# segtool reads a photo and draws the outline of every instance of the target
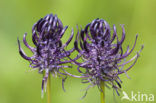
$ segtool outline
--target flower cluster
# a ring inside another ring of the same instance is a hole
[[[63,84],[67,75],[78,78],[83,78],[82,81],[84,83],[91,83],[87,89],[91,87],[97,85],[101,91],[102,89],[100,85],[104,81],[104,85],[108,87],[112,86],[112,88],[116,90],[117,94],[119,89],[121,88],[121,84],[122,82],[119,77],[120,74],[125,73],[133,67],[137,60],[139,56],[139,54],[143,48],[142,46],[140,51],[135,54],[131,59],[126,61],[126,58],[131,54],[135,47],[138,35],[137,35],[133,46],[130,50],[129,45],[124,53],[122,46],[125,39],[125,32],[124,25],[121,25],[122,29],[122,36],[120,40],[118,36],[115,25],[113,25],[113,30],[110,27],[106,21],[102,19],[94,19],[91,23],[87,24],[84,29],[78,30],[74,44],[74,47],[70,50],[65,49],[72,40],[74,33],[72,29],[71,35],[65,44],[62,44],[61,39],[65,32],[68,26],[63,27],[62,23],[59,18],[55,15],[50,14],[41,19],[36,23],[34,25],[32,29],[32,40],[35,46],[36,47],[31,47],[26,40],[26,32],[23,37],[23,42],[27,48],[31,50],[33,54],[31,57],[27,56],[22,49],[18,39],[19,52],[22,57],[30,62],[30,67],[35,69],[39,69],[39,73],[45,74],[42,81],[42,92],[46,85],[49,75],[53,74],[54,76],[59,75],[62,79],[62,84]],[[77,71],[83,75],[81,76],[77,76],[69,73],[63,68],[71,68],[71,66],[66,65],[69,63],[78,65]],[[78,52],[78,56],[73,59],[70,58],[71,53],[75,50],[79,51]],[[122,68],[127,64],[132,63],[130,62],[134,61],[128,68],[124,69]],[[82,62],[77,62],[80,58]],[[80,70],[82,67],[85,71]],[[61,69],[64,72],[60,72]],[[113,32],[111,36],[111,34],[112,31]]]
[[[71,35],[67,42],[64,44],[63,45],[61,39],[65,32],[67,28],[67,26],[63,27],[63,25],[59,18],[55,15],[50,14],[50,15],[45,16],[45,17],[40,19],[37,23],[35,23],[32,29],[32,40],[35,46],[36,47],[32,47],[29,45],[28,44],[26,40],[26,34],[27,36],[26,32],[23,37],[23,42],[27,48],[28,48],[32,51],[33,55],[34,56],[29,57],[25,54],[21,47],[20,42],[18,39],[19,52],[22,57],[30,62],[30,66],[31,68],[35,68],[39,70],[39,73],[44,73],[44,76],[42,82],[42,93],[44,87],[47,83],[47,79],[50,74],[50,73],[54,75],[60,74],[67,75],[60,72],[59,69],[68,68],[70,67],[62,64],[69,63],[70,61],[66,58],[75,50],[73,49],[66,51],[65,48],[69,44],[73,37],[73,35],[74,33],[72,29]],[[65,78],[65,77],[61,76],[63,79],[63,83]]]
[[[126,73],[129,69],[133,67],[133,66],[136,62],[139,56],[140,51],[133,57],[129,60],[125,62],[125,58],[129,56],[131,54],[135,47],[138,35],[136,35],[135,43],[134,44],[131,50],[128,45],[126,52],[123,52],[123,50],[122,45],[125,39],[125,30],[123,25],[121,25],[122,29],[122,37],[120,41],[116,30],[116,28],[114,24],[113,27],[113,34],[111,37],[111,29],[109,25],[105,20],[101,19],[96,19],[91,22],[92,23],[87,24],[85,28],[80,30],[80,34],[78,31],[74,45],[75,49],[79,52],[78,56],[82,57],[83,62],[78,62],[75,60],[72,61],[77,65],[78,65],[78,71],[88,78],[82,79],[83,81],[81,82],[86,83],[90,82],[92,85],[88,86],[91,87],[97,85],[101,91],[100,83],[103,82],[105,83],[105,86],[109,87],[110,84],[116,91],[118,94],[118,89],[121,88],[121,82],[122,82],[119,77],[119,74]],[[128,68],[123,70],[124,65],[125,65],[129,63],[134,60],[134,62]],[[79,69],[80,67],[85,68],[85,72],[84,73]],[[144,47],[142,46],[141,50]]]

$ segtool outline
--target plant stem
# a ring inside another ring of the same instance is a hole
[[[51,103],[51,87],[50,89],[51,85],[51,81],[50,83],[51,78],[50,80],[50,75],[48,76],[47,85],[47,103]]]
[[[101,81],[100,86],[102,90],[101,92],[100,90],[101,94],[101,103],[105,103],[105,90],[104,81]]]

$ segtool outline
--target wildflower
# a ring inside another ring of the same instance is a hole
[[[59,70],[64,68],[68,68],[71,67],[63,64],[70,63],[70,62],[71,61],[66,58],[75,50],[73,49],[66,51],[65,49],[71,41],[73,37],[73,31],[72,29],[71,35],[67,42],[64,44],[63,45],[61,39],[65,32],[68,27],[67,26],[63,27],[63,25],[59,18],[55,15],[52,14],[48,15],[43,18],[41,18],[37,23],[36,22],[32,28],[32,40],[35,46],[36,47],[32,47],[27,43],[26,38],[27,34],[25,33],[23,37],[23,42],[27,48],[31,50],[33,54],[33,56],[29,57],[25,54],[21,47],[20,42],[18,39],[19,52],[22,57],[30,62],[30,67],[39,70],[39,73],[44,74],[44,76],[42,82],[42,93],[44,87],[46,90],[47,79],[51,73],[52,74],[55,76],[57,76],[57,75],[62,77],[62,88],[66,77],[62,76],[65,75],[67,74],[65,74],[60,72]],[[61,75],[62,74],[64,75]]]
[[[87,78],[82,79],[83,84],[84,83],[91,83],[87,89],[93,86],[97,85],[102,92],[102,89],[100,85],[101,82],[104,82],[104,85],[108,87],[112,86],[113,89],[116,90],[117,94],[119,95],[117,90],[121,88],[121,84],[122,82],[119,77],[120,74],[125,73],[133,67],[137,60],[139,56],[139,54],[143,48],[143,45],[140,51],[136,53],[136,55],[129,60],[125,61],[126,58],[131,54],[135,47],[138,36],[137,34],[136,37],[133,47],[130,50],[128,45],[126,52],[123,52],[123,50],[122,45],[125,39],[125,32],[124,25],[121,25],[122,29],[122,37],[120,41],[116,30],[116,28],[114,24],[113,27],[113,34],[111,37],[111,29],[109,25],[105,20],[101,19],[96,19],[91,22],[92,23],[87,24],[85,28],[81,30],[79,34],[79,30],[74,44],[75,49],[77,50],[79,54],[78,55],[79,59],[80,57],[82,58],[82,62],[78,62],[75,60],[72,61],[77,65],[78,65],[78,71],[84,75],[82,76],[86,76]],[[123,70],[124,65],[125,65],[131,62],[131,61],[135,61],[128,68],[124,69]],[[80,67],[85,68],[85,72],[83,72],[79,69]]]

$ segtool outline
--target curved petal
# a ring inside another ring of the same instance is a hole
[[[123,71],[119,71],[118,74],[121,74],[125,72],[126,71],[130,70],[135,64],[136,63],[139,56],[139,53],[137,53],[137,56],[134,62],[130,67]]]
[[[31,57],[26,56],[26,55],[22,49],[20,43],[19,39],[17,39],[18,43],[19,51],[20,55],[25,59],[31,61],[32,60]]]
[[[23,37],[23,42],[27,48],[29,48],[33,53],[35,50],[36,49],[28,45],[27,41],[26,40],[27,33],[25,33]]]
[[[89,52],[89,50],[87,46],[87,41],[84,41],[84,45],[83,45],[86,52]]]
[[[58,19],[58,25],[61,30],[63,29],[63,25],[60,19]]]
[[[122,25],[122,39],[120,40],[120,44],[122,44],[125,39],[125,32],[124,25]]]
[[[63,45],[63,48],[67,46],[71,41],[73,38],[74,33],[73,28],[71,34],[71,35],[67,42]]]
[[[37,46],[37,39],[38,39],[35,29],[32,34],[32,40],[35,46]]]
[[[65,26],[65,28],[63,28],[60,34],[58,35],[60,35],[58,39],[59,41],[61,39],[65,32],[68,27],[69,26]]]
[[[78,44],[76,40],[74,43],[74,47],[78,52],[82,52],[81,51],[78,47]]]
[[[52,27],[55,28],[58,20],[57,16],[55,14]]]
[[[122,59],[126,57],[134,50],[138,36],[137,34],[136,37],[135,42],[131,50],[127,53],[126,53],[119,58],[118,57],[117,61]]]
[[[113,42],[117,34],[116,27],[117,26],[113,25],[113,30],[114,32],[111,40],[111,44]]]
[[[86,78],[90,76],[79,76],[68,73],[66,70],[62,69],[66,74],[72,77],[81,78]]]

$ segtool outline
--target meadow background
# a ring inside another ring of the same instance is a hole
[[[64,25],[70,25],[69,28],[65,34],[66,36],[63,37],[63,41],[68,39],[72,26],[76,34],[76,24],[82,25],[84,28],[86,24],[97,18],[102,18],[108,22],[112,28],[114,23],[117,27],[118,33],[121,38],[121,29],[120,24],[125,24],[126,34],[126,41],[124,45],[125,50],[128,44],[133,45],[135,38],[135,36],[138,32],[139,36],[137,45],[131,57],[139,50],[142,44],[146,45],[145,46],[137,63],[127,74],[132,78],[128,79],[125,74],[121,75],[121,79],[123,80],[122,89],[130,95],[131,91],[144,93],[148,94],[152,94],[156,95],[156,33],[156,0],[0,0],[0,103],[42,103],[46,101],[46,99],[41,99],[41,85],[42,75],[38,74],[38,71],[34,71],[30,72],[31,68],[29,68],[29,62],[28,62],[19,56],[17,42],[17,37],[22,40],[23,35],[26,31],[28,34],[28,40],[30,45],[34,45],[31,41],[31,29],[34,23],[38,21],[42,17],[50,13],[56,14],[62,21]],[[52,96],[52,103],[100,103],[100,94],[97,87],[91,88],[88,92],[87,96],[82,100],[80,100],[84,93],[83,89],[87,87],[87,85],[81,84],[81,79],[74,79],[69,77],[65,83],[66,92],[63,91],[61,85],[61,78],[52,78],[52,84],[51,88]],[[106,103],[115,103],[112,89],[106,89]],[[115,96],[117,103],[130,103],[126,101],[121,101],[121,97]],[[22,45],[23,49],[31,56],[31,52]],[[73,73],[77,74],[76,67]],[[69,48],[73,46],[71,42]]]

